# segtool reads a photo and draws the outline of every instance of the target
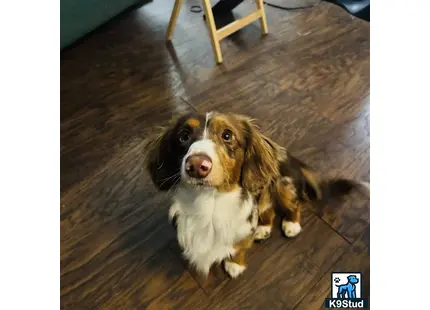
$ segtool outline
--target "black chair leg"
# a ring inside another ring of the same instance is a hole
[[[230,12],[245,0],[220,0],[219,2],[212,7],[214,18],[219,17],[221,17],[227,13],[232,13]],[[205,16],[202,17],[205,18]]]

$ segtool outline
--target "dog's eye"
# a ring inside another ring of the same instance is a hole
[[[186,130],[182,131],[179,135],[179,142],[184,143],[189,141],[191,137],[190,134],[190,132]]]
[[[226,142],[230,142],[232,140],[233,134],[231,130],[226,129],[226,130],[223,131],[222,135],[222,139]]]

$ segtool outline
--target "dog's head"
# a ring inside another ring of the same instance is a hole
[[[353,284],[357,284],[359,281],[359,280],[355,275],[351,275],[347,277],[347,278],[349,282],[349,283]]]
[[[204,115],[198,114],[190,114],[183,116],[148,143],[148,169],[155,185],[161,190],[167,190],[180,182],[192,187],[208,187],[215,188],[220,191],[229,191],[239,186],[246,189],[252,193],[257,191],[279,174],[279,162],[285,158],[285,150],[268,138],[261,134],[250,118],[241,115],[231,114],[223,114],[212,112]]]

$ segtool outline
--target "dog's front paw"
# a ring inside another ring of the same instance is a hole
[[[242,274],[245,271],[246,267],[247,266],[240,265],[236,263],[229,261],[225,261],[224,266],[225,270],[229,275],[230,277],[234,279],[235,278]]]
[[[282,224],[282,229],[284,233],[287,237],[294,237],[299,234],[301,230],[301,226],[299,222],[283,221]]]
[[[262,226],[257,226],[257,227],[254,233],[254,240],[258,240],[257,241],[268,239],[270,237],[272,228],[270,225],[260,225]]]

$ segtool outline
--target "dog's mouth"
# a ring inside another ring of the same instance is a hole
[[[196,188],[210,188],[215,187],[207,180],[203,179],[199,179],[187,178],[185,181],[186,184],[191,187]]]

